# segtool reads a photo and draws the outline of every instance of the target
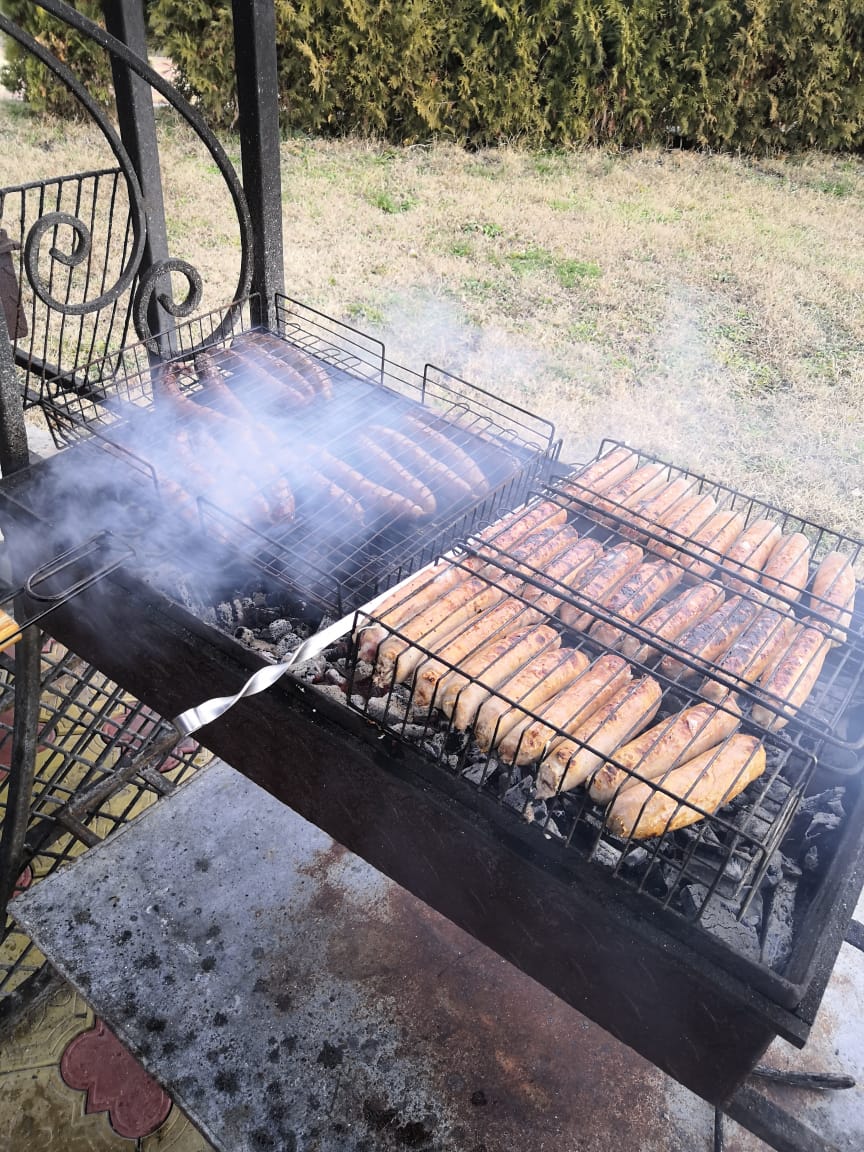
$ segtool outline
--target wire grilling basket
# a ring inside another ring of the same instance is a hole
[[[141,344],[80,369],[73,388],[46,387],[42,403],[55,443],[93,448],[123,463],[130,480],[159,494],[170,517],[182,512],[207,539],[229,549],[276,587],[319,610],[340,612],[354,607],[433,558],[453,539],[477,531],[519,502],[544,475],[557,450],[552,424],[427,364],[422,376],[387,360],[382,343],[303,305],[277,297],[278,334],[250,326],[248,301],[201,317],[171,333],[172,396],[167,417],[159,393],[166,366]],[[251,417],[226,445],[221,428],[228,426],[219,405],[228,390]],[[230,472],[237,454],[255,457],[238,468],[234,483],[213,483],[219,471]],[[382,485],[375,469],[381,463],[404,486],[397,495]],[[222,422],[203,448],[198,421]],[[293,508],[273,513],[288,484]],[[198,478],[193,507],[188,498],[190,476]],[[462,460],[470,470],[469,481],[459,474]],[[174,456],[185,450],[182,468]]]
[[[735,510],[745,526],[769,519],[784,533],[806,536],[810,552],[804,594],[781,577],[768,595],[757,568],[731,566],[718,549],[704,548],[633,510],[633,503],[599,502],[562,475],[540,490],[522,512],[483,534],[465,539],[438,568],[436,597],[423,588],[355,622],[346,694],[352,708],[468,788],[500,802],[535,848],[565,866],[572,853],[598,861],[630,887],[675,913],[733,938],[736,922],[747,922],[753,901],[779,892],[780,861],[797,868],[782,852],[800,833],[802,805],[820,761],[842,774],[860,770],[863,644],[860,612],[846,626],[844,641],[831,646],[809,698],[795,713],[753,676],[724,664],[724,656],[706,658],[652,632],[650,619],[675,598],[711,584],[737,597],[748,620],[770,611],[774,632],[821,626],[825,638],[835,621],[813,590],[813,574],[827,553],[840,553],[855,565],[863,544],[645,454],[635,452],[636,468],[655,463],[665,484],[681,480],[678,492],[710,496],[717,509]],[[635,547],[641,564],[670,567],[667,591],[640,614],[592,590],[588,574],[597,557]],[[653,693],[612,741],[600,722],[608,699],[621,710],[647,690]],[[652,770],[650,756],[681,727],[682,716],[692,718],[682,754],[661,772]],[[465,623],[449,632],[426,611],[434,600],[471,585],[471,597],[453,593],[453,610]],[[737,740],[737,764],[713,790],[705,783],[721,770],[720,752]],[[513,537],[520,520],[534,523],[531,555]],[[762,963],[782,970],[789,952],[762,948]],[[586,700],[571,694],[569,710],[582,723],[569,722],[566,693],[593,675]],[[684,784],[669,768],[689,762],[702,768]],[[562,689],[543,695],[540,675],[561,678]],[[571,576],[565,579],[554,558],[570,555]],[[584,567],[576,569],[568,545],[584,552]],[[622,446],[607,440],[596,459]]]

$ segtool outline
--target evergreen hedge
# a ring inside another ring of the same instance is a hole
[[[113,87],[110,60],[104,50],[78,34],[29,0],[0,0],[0,9],[69,68],[97,102],[105,108],[113,108]],[[87,115],[77,100],[49,69],[10,38],[3,37],[6,63],[0,74],[0,82],[8,89],[19,94],[37,111],[70,119],[78,119]],[[100,0],[69,0],[72,6],[91,19],[104,25]]]
[[[285,128],[315,134],[373,133],[401,143],[438,136],[477,146],[513,139],[533,145],[684,143],[717,149],[857,149],[864,143],[864,0],[561,0],[276,0],[281,113]],[[230,0],[147,0],[153,39],[177,64],[181,86],[215,127],[230,127],[236,118]],[[0,0],[8,11],[56,35],[52,19],[26,0]],[[106,62],[98,75],[84,74],[99,98],[110,76]],[[23,72],[26,97],[43,108],[42,94]],[[82,62],[67,33],[66,58],[76,67]],[[99,11],[97,0],[75,0],[89,15]]]

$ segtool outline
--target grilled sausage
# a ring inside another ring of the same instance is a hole
[[[447,501],[463,501],[473,495],[470,485],[443,462],[424,450],[412,440],[392,428],[380,425],[372,425],[368,432],[375,437],[404,465],[409,468],[427,485]]]
[[[761,570],[779,541],[781,534],[779,526],[769,519],[758,519],[750,524],[740,536],[727,549],[722,558],[723,573],[722,578],[731,589],[757,598],[759,594],[745,582],[735,578],[735,573],[739,573],[754,581],[758,580]]]
[[[762,609],[754,618],[728,650],[719,663],[719,669],[728,678],[746,683],[755,683],[763,672],[785,652],[789,645],[795,625],[793,620],[771,609]],[[702,685],[702,694],[709,699],[719,703],[728,695],[729,689],[724,685],[709,677]]]
[[[856,588],[855,574],[850,561],[844,554],[834,551],[825,556],[815,574],[809,602],[812,609],[836,623],[837,627],[830,632],[833,643],[845,643],[847,630],[851,622]],[[828,632],[828,625],[818,621],[815,626]]]
[[[665,719],[613,752],[615,764],[607,762],[595,773],[589,788],[591,798],[601,804],[606,805],[622,790],[640,782],[625,769],[635,770],[644,780],[656,779],[677,765],[684,763],[728,737],[740,724],[740,711],[731,697],[722,710],[708,703],[699,703]]]
[[[354,494],[364,507],[374,513],[396,519],[418,519],[423,517],[423,510],[414,501],[372,481],[340,459],[323,449],[319,449],[316,454],[317,465],[324,474],[334,479],[337,484]]]
[[[687,804],[695,805],[709,813],[728,803],[765,770],[765,750],[758,738],[738,733],[716,747],[705,752],[653,783],[639,783],[622,791],[614,801],[607,815],[607,825],[613,834],[623,838],[644,839],[693,824],[703,818],[702,813]],[[671,792],[671,797],[657,790],[657,784]]]
[[[622,526],[621,533],[636,539],[641,538],[640,526],[656,533],[657,526],[662,522],[662,517],[676,514],[675,512],[697,482],[691,478],[681,476],[672,481],[653,495],[639,502],[634,506],[631,518],[634,524]]]
[[[474,740],[482,750],[488,751],[505,737],[517,723],[529,719],[528,712],[535,712],[551,698],[569,686],[588,667],[589,661],[583,652],[573,649],[552,650],[541,654],[515,675],[498,686],[496,692],[485,701],[478,712],[474,727]]]
[[[803,533],[792,533],[782,537],[773,550],[763,568],[759,583],[770,592],[776,592],[792,601],[798,600],[807,584],[811,549],[810,542]],[[782,612],[786,606],[782,602],[778,602],[777,607]]]
[[[412,701],[415,707],[424,708],[437,704],[436,695],[438,683],[454,666],[458,666],[488,642],[503,634],[527,627],[540,621],[539,613],[527,608],[518,600],[508,597],[475,619],[467,626],[450,633],[449,639],[434,648],[437,657],[424,657],[416,667],[413,684]]]
[[[294,375],[277,369],[275,365],[268,365],[263,357],[250,354],[248,348],[238,351],[238,345],[236,341],[232,348],[220,350],[220,366],[229,373],[226,383],[230,390],[236,389],[251,400],[253,396],[257,405],[279,410],[286,407],[291,410],[307,407],[314,397],[314,391],[305,381],[297,379]]]
[[[676,647],[680,648],[698,663],[713,663],[720,659],[751,621],[758,609],[738,596],[733,596],[718,609],[681,634],[676,643]],[[698,673],[671,655],[667,654],[663,659],[660,666],[664,674],[672,679],[689,678]]]
[[[727,550],[745,529],[744,516],[732,510],[720,509],[711,516],[697,529],[692,532],[688,541],[680,541],[695,556],[679,555],[679,562],[697,576],[704,578],[708,576]]]
[[[406,681],[426,656],[421,647],[433,652],[472,625],[477,617],[508,598],[510,593],[519,589],[522,583],[517,578],[508,577],[495,584],[473,578],[462,585],[458,585],[444,597],[442,602],[426,612],[421,620],[407,619],[399,628],[400,633],[409,637],[409,643],[394,636],[382,644],[378,652],[373,682],[380,687],[388,687],[391,677],[396,683]],[[387,662],[391,662],[391,672],[388,678]],[[454,605],[452,610],[447,610],[447,603]]]
[[[654,677],[646,676],[622,688],[596,712],[570,733],[570,737],[557,743],[540,764],[534,798],[543,799],[562,791],[568,791],[583,783],[603,762],[604,758],[640,731],[656,714],[662,698],[662,689]]]
[[[622,445],[611,450],[576,473],[571,473],[561,485],[563,490],[584,499],[589,499],[594,495],[602,493],[623,480],[637,468],[639,458],[635,452]]]
[[[369,436],[359,435],[358,442],[375,473],[377,481],[399,493],[421,509],[423,516],[432,516],[436,512],[437,506],[433,493],[385,450],[378,445]]]
[[[588,538],[582,538],[549,563],[536,584],[527,582],[523,594],[524,598],[549,615],[554,615],[561,603],[561,599],[553,590],[558,584],[564,588],[571,587],[578,575],[594,562],[602,549],[598,542]]]
[[[726,595],[717,584],[705,582],[685,590],[668,603],[662,606],[640,623],[640,628],[657,640],[663,642],[676,641],[683,633],[720,607]],[[642,642],[638,637],[626,636],[620,647],[622,654],[642,663],[657,653],[657,646],[650,641]]]
[[[398,627],[402,620],[418,615],[454,587],[468,578],[464,570],[454,564],[442,563],[431,569],[424,568],[416,574],[413,580],[394,592],[379,604],[374,613],[375,622],[366,627],[361,626],[355,633],[355,642],[358,646],[358,660],[373,661],[380,642],[388,636],[387,627]]]
[[[601,495],[593,496],[590,501],[595,507],[614,514],[615,516],[627,518],[626,510],[656,494],[667,482],[664,465],[654,463],[648,463],[639,468],[624,479],[609,488]]]
[[[603,553],[594,564],[584,570],[570,591],[589,601],[602,604],[640,563],[643,557],[643,550],[635,544],[620,544]],[[563,603],[560,612],[561,619],[567,626],[577,630],[585,630],[595,619],[592,614],[570,603]]]
[[[683,576],[682,568],[666,561],[658,560],[644,563],[634,570],[605,602],[604,607],[609,614],[617,616],[626,623],[637,622],[650,611],[663,595],[675,586]],[[628,634],[620,628],[602,621],[596,621],[589,630],[589,635],[599,642],[612,647],[620,643]]]
[[[537,530],[562,526],[566,523],[567,514],[565,509],[550,501],[544,501],[536,505],[513,512],[489,526],[477,535],[477,539],[494,545],[496,549],[507,550],[524,538]],[[486,553],[488,558],[492,558],[491,553]],[[479,554],[484,555],[482,547]]]
[[[513,633],[506,633],[486,645],[478,652],[460,664],[459,669],[448,674],[440,681],[437,697],[438,706],[452,721],[456,730],[465,730],[473,723],[479,709],[491,692],[536,656],[547,649],[558,650],[561,642],[560,635],[547,625],[525,627]]]
[[[772,730],[782,729],[807,700],[820,674],[832,641],[819,628],[807,627],[801,629],[786,653],[767,677],[763,677],[761,685],[763,696],[778,708],[780,714],[758,704],[752,710],[753,723]],[[780,697],[778,702],[772,697]]]
[[[252,418],[252,414],[235,394],[227,385],[212,356],[207,351],[203,351],[194,357],[195,369],[199,379],[218,406],[228,415],[242,421],[247,421]]]
[[[286,340],[268,331],[257,330],[247,334],[243,340],[259,343],[268,354],[294,370],[301,379],[311,386],[314,392],[329,400],[332,394],[332,386],[329,374],[321,363]]]
[[[505,762],[523,765],[539,758],[565,734],[571,731],[600,708],[622,687],[631,680],[631,671],[625,660],[617,656],[607,654],[594,661],[569,687],[555,696],[538,713],[540,720],[529,718],[516,724],[499,743],[499,754]]]
[[[470,455],[436,425],[420,416],[410,416],[405,419],[405,426],[422,440],[431,454],[440,460],[457,475],[463,478],[477,497],[488,490],[489,484],[484,474]]]
[[[574,530],[565,527],[545,528],[537,531],[524,538],[512,549],[504,550],[492,560],[493,554],[491,546],[481,549],[478,553],[479,557],[490,557],[490,562],[481,570],[483,575],[492,580],[500,579],[504,568],[513,570],[524,578],[529,576],[538,577],[549,563],[565,550],[571,548],[579,539]]]
[[[716,502],[712,496],[696,492],[684,497],[659,517],[657,534],[662,536],[668,543],[653,543],[652,548],[657,554],[677,559],[679,555],[679,546],[683,543],[689,545],[693,536],[704,526],[716,510]]]

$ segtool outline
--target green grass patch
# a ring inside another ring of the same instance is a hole
[[[503,235],[503,228],[492,222],[488,222],[468,221],[461,226],[462,231],[468,233],[478,233],[488,238],[495,238]]]
[[[416,203],[416,199],[409,194],[395,195],[386,190],[376,192],[370,195],[369,202],[385,214],[394,215],[409,211]]]
[[[345,312],[348,318],[359,322],[365,322],[380,327],[384,325],[386,318],[382,310],[368,301],[359,300],[350,302]]]
[[[506,262],[517,274],[551,273],[563,288],[572,289],[585,280],[597,278],[601,275],[601,268],[596,262],[557,257],[546,249],[539,247],[530,247],[524,250],[511,253],[504,258]]]
[[[473,256],[473,247],[468,241],[457,241],[451,244],[449,251],[451,255],[464,258]]]

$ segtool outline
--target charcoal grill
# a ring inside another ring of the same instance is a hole
[[[455,564],[469,564],[481,530],[524,502],[547,500],[566,506],[570,520],[602,542],[617,539],[624,518],[613,508],[599,524],[579,498],[564,490],[552,425],[430,366],[417,374],[388,362],[380,343],[280,294],[281,250],[272,6],[245,4],[249,21],[234,32],[266,77],[247,67],[238,88],[251,213],[226,158],[195,114],[134,52],[55,0],[42,5],[108,48],[115,61],[165,94],[205,140],[230,187],[238,214],[242,253],[236,304],[173,329],[150,324],[158,305],[175,319],[191,315],[201,303],[195,269],[154,249],[141,265],[143,235],[159,240],[159,220],[146,219],[132,162],[104,123],[129,193],[129,217],[113,231],[122,254],[92,281],[105,302],[78,306],[68,280],[41,289],[62,330],[70,315],[108,316],[111,354],[87,363],[93,327],[80,330],[73,352],[50,364],[50,339],[32,365],[18,342],[18,362],[30,372],[26,396],[41,403],[61,452],[56,459],[21,468],[20,453],[0,489],[3,534],[10,540],[19,620],[33,619],[45,607],[27,594],[26,581],[40,565],[110,529],[136,556],[67,600],[52,588],[49,632],[161,715],[173,716],[201,702],[202,691],[229,695],[276,654],[242,620],[220,611],[225,594],[244,611],[253,587],[300,638],[326,615],[350,608],[446,551]],[[726,1104],[775,1035],[804,1044],[864,875],[864,804],[859,767],[862,648],[860,602],[847,645],[833,653],[808,709],[783,734],[762,734],[771,753],[769,770],[737,804],[645,849],[611,837],[600,813],[579,794],[537,808],[526,791],[480,757],[433,712],[419,724],[407,723],[404,698],[371,695],[349,642],[236,709],[203,734],[208,748],[708,1100]],[[153,373],[164,358],[175,360],[187,395],[199,388],[188,358],[205,347],[218,356],[264,328],[380,408],[417,408],[491,453],[489,492],[417,530],[381,523],[365,541],[321,552],[313,518],[300,518],[282,535],[206,497],[198,501],[193,532],[162,495],[164,481],[156,441],[126,439],[132,409],[151,409]],[[718,907],[744,926],[769,881],[776,850],[807,831],[808,804],[840,782],[844,818],[821,845],[820,868],[799,890],[808,898],[790,949],[773,956],[744,952],[712,916]],[[861,545],[690,473],[726,503],[804,531],[817,550],[835,546],[857,560]],[[190,297],[179,305],[157,290],[169,270],[187,277]],[[143,156],[140,105],[131,125],[142,184],[153,183]],[[0,16],[1,25],[69,82],[58,65]],[[105,482],[76,490],[75,481],[95,459]],[[665,682],[665,705],[695,699],[692,689]],[[89,247],[90,231],[76,206],[77,254]],[[59,201],[39,234],[57,244]],[[609,623],[603,607],[574,597],[575,605]],[[41,282],[32,261],[18,266],[35,287]],[[126,346],[130,315],[143,342]],[[648,544],[657,543],[649,524],[639,526]],[[78,512],[72,540],[66,512]],[[314,543],[298,570],[296,554]],[[121,26],[131,8],[118,3]]]

